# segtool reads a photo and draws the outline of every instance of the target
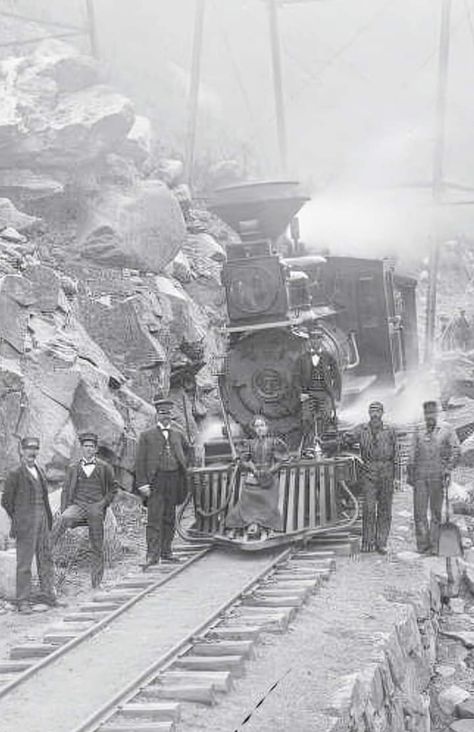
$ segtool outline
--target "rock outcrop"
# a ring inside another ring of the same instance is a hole
[[[186,403],[191,430],[204,415],[214,380],[212,365],[222,346],[219,329],[224,317],[220,271],[226,252],[211,234],[213,217],[193,213],[188,188],[181,182],[182,162],[173,159],[152,164],[153,134],[148,120],[135,114],[132,102],[106,83],[99,65],[61,42],[42,42],[31,55],[5,59],[0,64],[0,406],[3,440],[0,449],[0,482],[18,459],[19,438],[30,433],[41,438],[40,460],[51,480],[60,482],[67,462],[76,454],[79,432],[89,430],[99,433],[102,451],[115,466],[121,483],[130,487],[137,435],[154,419],[150,399],[153,393],[172,394],[180,412]]]

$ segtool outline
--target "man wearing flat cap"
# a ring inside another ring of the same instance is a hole
[[[11,520],[11,536],[16,539],[17,566],[16,571],[16,600],[19,613],[31,614],[31,586],[33,557],[36,558],[41,594],[41,601],[52,606],[58,605],[54,584],[54,567],[51,550],[50,535],[52,516],[49,500],[46,480],[43,472],[36,461],[40,446],[39,438],[34,437],[26,437],[21,440],[21,463],[19,467],[9,472],[6,478],[1,503]]]
[[[89,432],[79,435],[82,455],[81,459],[70,466],[67,472],[61,499],[61,506],[62,512],[53,532],[55,542],[68,528],[72,528],[82,525],[88,526],[92,558],[91,575],[93,589],[101,584],[104,572],[104,554],[103,550],[104,536],[104,521],[107,508],[112,502],[117,490],[117,485],[113,471],[109,464],[97,457],[98,438],[96,434]]]
[[[172,412],[174,405],[172,401],[155,397],[153,401],[156,411],[157,420],[155,426],[141,433],[138,442],[135,469],[135,490],[142,498],[148,509],[146,534],[147,544],[147,555],[146,566],[156,564],[161,560],[175,561],[171,549],[175,530],[176,514],[176,506],[184,501],[187,491],[186,473],[190,454],[190,446],[184,434],[178,425],[172,421]]]
[[[414,517],[417,551],[421,554],[437,554],[445,481],[449,480],[452,469],[456,466],[460,456],[460,445],[456,433],[449,425],[438,420],[438,405],[436,401],[427,401],[423,404],[424,424],[416,427],[413,434],[407,470],[407,477],[414,490]],[[428,507],[430,511],[430,520],[428,523]]]
[[[361,458],[363,463],[361,476],[363,495],[362,528],[362,551],[369,552],[376,551],[381,554],[387,554],[387,543],[391,526],[393,494],[395,482],[399,467],[399,443],[396,429],[383,423],[384,408],[382,402],[374,401],[368,407],[369,422],[360,426],[349,435],[349,442],[357,442],[360,448]]]

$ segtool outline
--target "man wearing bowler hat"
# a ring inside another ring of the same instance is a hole
[[[1,503],[11,520],[11,536],[16,539],[17,566],[16,571],[16,596],[18,611],[24,614],[31,614],[31,586],[33,557],[36,557],[37,568],[41,592],[41,601],[51,606],[58,606],[54,584],[54,568],[50,540],[50,532],[52,524],[52,515],[49,500],[46,480],[43,472],[36,461],[40,446],[39,438],[34,437],[26,437],[21,440],[21,463],[19,467],[9,472],[6,478]]]
[[[450,425],[438,421],[438,405],[436,401],[427,401],[423,403],[424,424],[417,426],[413,435],[407,471],[407,477],[414,490],[414,517],[417,551],[421,554],[437,554],[445,481],[449,480],[451,472],[458,462],[460,455],[460,445],[456,434]],[[428,523],[428,506],[431,515]]]
[[[384,407],[380,401],[375,401],[370,404],[368,409],[369,417],[368,423],[360,425],[349,437],[349,442],[355,442],[359,444],[362,462],[361,478],[363,493],[362,528],[362,551],[369,552],[376,551],[381,554],[387,554],[387,543],[391,527],[393,495],[395,482],[399,465],[399,444],[396,430],[383,422]]]
[[[87,432],[79,436],[82,454],[81,459],[70,466],[67,472],[61,500],[62,513],[54,529],[53,534],[55,542],[68,528],[72,528],[82,525],[88,525],[92,557],[91,575],[93,588],[97,588],[101,583],[104,572],[104,555],[103,551],[104,535],[104,521],[107,508],[111,503],[117,490],[117,485],[113,471],[110,465],[97,457],[98,436],[91,432]]]
[[[156,411],[157,421],[155,426],[143,432],[138,441],[135,469],[135,491],[140,494],[149,511],[146,531],[147,547],[147,559],[145,567],[156,564],[161,560],[176,561],[172,554],[171,548],[174,535],[176,518],[175,513],[176,506],[185,500],[187,489],[186,473],[190,452],[189,443],[178,425],[171,418],[174,405],[172,401],[155,397],[153,401]]]

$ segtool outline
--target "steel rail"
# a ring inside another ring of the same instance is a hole
[[[241,597],[245,594],[278,564],[291,555],[294,550],[290,547],[281,552],[267,564],[264,568],[233,595],[230,599],[226,601],[203,622],[191,631],[181,640],[155,661],[137,677],[126,685],[122,690],[107,702],[84,722],[70,732],[93,732],[108,721],[119,711],[121,707],[136,696],[142,688],[151,682],[158,673],[178,656],[184,652],[193,639],[211,626],[219,616],[223,614],[229,607],[236,604]]]
[[[16,676],[11,682],[0,688],[0,698],[4,697],[19,685],[38,672],[48,666],[74,648],[95,635],[138,602],[143,598],[168,582],[198,560],[211,551],[214,547],[210,546],[203,549],[174,570],[141,591],[115,610],[87,629],[74,638],[62,645],[56,650]],[[99,609],[101,603],[97,603]]]

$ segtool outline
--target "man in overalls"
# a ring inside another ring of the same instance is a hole
[[[415,429],[413,436],[407,472],[408,482],[414,487],[414,516],[417,550],[421,554],[437,553],[443,501],[444,485],[459,460],[460,452],[459,441],[453,429],[445,423],[438,423],[438,404],[434,401],[428,401],[423,404],[424,424]],[[431,519],[428,523],[428,507],[430,508]]]
[[[369,406],[369,422],[360,426],[349,435],[349,442],[358,442],[363,464],[361,477],[363,497],[362,526],[362,551],[367,552],[376,551],[381,554],[387,554],[387,543],[391,525],[394,484],[398,474],[399,464],[399,445],[396,430],[383,422],[384,408],[382,402],[374,401]]]

